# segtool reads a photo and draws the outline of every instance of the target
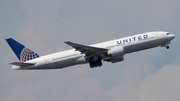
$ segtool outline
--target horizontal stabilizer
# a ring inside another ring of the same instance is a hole
[[[12,62],[14,63],[10,63],[10,64],[18,66],[31,66],[36,64],[34,63],[29,63],[17,62]]]

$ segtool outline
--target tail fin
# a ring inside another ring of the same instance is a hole
[[[23,62],[34,59],[39,57],[40,56],[36,53],[27,48],[23,45],[11,38],[6,39],[7,42],[15,54],[21,63],[22,62]]]

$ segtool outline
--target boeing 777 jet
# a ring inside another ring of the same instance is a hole
[[[169,49],[169,45],[171,40],[175,38],[176,37],[172,34],[168,32],[161,31],[157,31],[155,32],[149,32],[141,34],[131,36],[104,42],[91,45],[85,45],[76,43],[69,41],[65,42],[66,44],[71,46],[73,49],[68,50],[55,53],[43,56],[40,56],[36,53],[26,47],[18,42],[11,38],[6,39],[7,42],[19,60],[19,62],[12,62],[12,69],[17,70],[31,70],[36,69],[34,70],[43,69],[60,69],[71,66],[75,65],[89,63],[90,68],[98,67],[102,66],[102,61],[104,61],[114,63],[119,62],[124,60],[124,55],[130,53],[139,51],[156,47],[160,46]]]

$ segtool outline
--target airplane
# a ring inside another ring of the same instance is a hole
[[[53,69],[60,69],[75,65],[86,64],[84,63],[89,63],[90,68],[101,67],[102,65],[102,61],[104,61],[114,63],[119,62],[124,60],[124,55],[130,53],[139,51],[156,47],[160,46],[169,49],[169,45],[171,40],[175,38],[175,35],[172,34],[168,32],[162,31],[156,31],[152,32],[149,32],[131,36],[104,42],[91,45],[85,45],[76,43],[69,41],[64,42],[68,45],[70,45],[73,49],[68,50],[55,53],[43,56],[40,56],[36,53],[26,47],[18,42],[11,38],[6,39],[7,42],[19,60],[19,62],[12,62],[12,69],[15,70],[32,70]]]

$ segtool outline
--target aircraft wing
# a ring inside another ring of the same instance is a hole
[[[17,62],[12,62],[14,63],[10,63],[10,64],[18,66],[31,66],[36,64],[33,63],[29,63]]]
[[[94,55],[102,54],[108,51],[108,49],[96,47],[83,45],[81,44],[79,44],[75,43],[69,41],[65,42],[65,43],[71,46],[75,49],[81,52],[82,53],[83,53],[89,56]]]

